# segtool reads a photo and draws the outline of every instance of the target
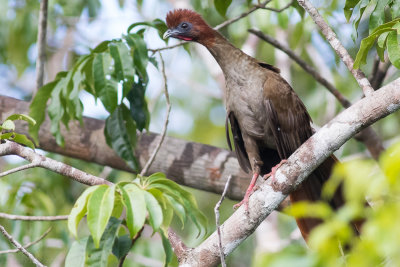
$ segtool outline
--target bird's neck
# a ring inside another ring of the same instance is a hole
[[[214,36],[213,40],[202,44],[207,48],[214,57],[220,66],[226,78],[240,75],[244,75],[248,73],[249,67],[258,65],[257,64],[256,60],[243,52],[237,48],[233,45],[219,33],[216,31],[214,31]]]

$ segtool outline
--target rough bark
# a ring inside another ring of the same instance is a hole
[[[161,172],[165,173],[167,177],[183,185],[219,194],[223,191],[226,180],[229,175],[233,176],[230,188],[227,195],[230,199],[241,200],[249,182],[249,176],[241,170],[233,153],[224,149],[170,137],[166,136],[164,141],[148,173]],[[62,131],[65,138],[65,148],[59,147],[50,132],[50,122],[47,117],[39,132],[39,147],[44,150],[72,157],[126,171],[134,172],[115,153],[105,142],[103,131],[104,127],[104,121],[85,117],[83,127],[77,122],[70,123],[70,131],[68,132],[63,127]],[[9,97],[0,96],[0,122],[8,116],[15,113],[29,114],[29,103]],[[136,153],[142,166],[146,163],[153,150],[158,143],[159,135],[153,133],[143,134],[138,143]],[[17,132],[28,135],[28,126],[25,122],[17,123]]]

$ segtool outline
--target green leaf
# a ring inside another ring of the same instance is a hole
[[[114,205],[115,189],[115,185],[111,186],[104,185],[100,185],[91,195],[88,201],[87,210],[87,221],[89,229],[93,238],[94,243],[97,249],[99,246],[100,239],[104,231],[111,216]]]
[[[369,21],[369,31],[370,33],[380,25],[382,25],[385,21],[385,8],[388,4],[389,0],[379,0],[376,5],[374,10],[371,15]]]
[[[91,186],[85,190],[77,200],[74,205],[68,217],[68,228],[71,233],[76,237],[77,237],[77,228],[79,223],[83,217],[86,213],[87,209],[87,203],[88,199],[93,191],[97,189],[100,186]]]
[[[165,197],[167,201],[172,207],[175,213],[178,217],[180,219],[182,226],[182,230],[184,227],[184,225],[186,221],[186,215],[185,208],[177,201],[172,197],[167,195]]]
[[[14,136],[15,132],[10,132],[2,134],[0,132],[0,140],[12,140]]]
[[[5,121],[9,120],[13,121],[18,120],[23,120],[27,122],[31,125],[35,125],[36,123],[36,122],[33,118],[28,115],[22,114],[14,114],[12,115],[5,119],[7,120]]]
[[[13,141],[23,145],[27,146],[32,149],[33,149],[34,151],[35,147],[32,141],[28,139],[25,135],[16,133],[14,133],[14,137],[12,139]]]
[[[127,212],[126,218],[127,224],[130,234],[131,239],[135,237],[135,236],[142,228],[144,224],[146,217],[146,205],[144,195],[144,191],[134,184],[128,184],[120,188],[123,196],[124,204],[126,208],[126,214]]]
[[[114,204],[114,208],[111,214],[112,217],[119,218],[124,210],[124,202],[123,202],[121,194],[116,193],[115,195]]]
[[[99,245],[97,246],[92,237],[90,237],[86,249],[87,251],[86,266],[106,267],[108,262],[108,258],[111,253],[118,229],[121,223],[121,221],[113,217],[111,217],[101,237]]]
[[[3,130],[7,130],[14,131],[15,129],[15,125],[13,121],[11,120],[5,120],[3,124],[1,126]]]
[[[86,237],[79,240],[73,242],[69,250],[65,260],[65,267],[71,266],[78,267],[85,267],[86,249],[89,239],[90,238]]]
[[[119,105],[114,111],[106,120],[105,129],[105,133],[107,142],[120,157],[125,160],[132,169],[137,170],[138,164],[133,152],[133,145],[131,142],[132,138],[131,138],[130,134],[137,134],[135,133],[127,133],[128,129],[126,124],[124,120],[123,108]]]
[[[346,0],[344,8],[344,13],[347,20],[348,22],[353,12],[354,8],[358,3],[361,0]]]
[[[128,253],[132,246],[132,241],[129,235],[124,235],[122,236],[116,237],[114,243],[112,250],[112,252],[119,260],[123,257]]]
[[[400,1],[398,1],[394,0],[393,2],[392,0],[391,7],[391,11],[392,19],[394,19],[400,16]]]
[[[144,83],[148,83],[148,78],[146,69],[149,59],[148,52],[146,44],[143,39],[143,37],[138,34],[129,34],[125,36],[123,36],[127,42],[129,46],[134,47],[133,59],[134,63],[135,66],[141,79]]]
[[[368,0],[362,0],[359,4],[359,8],[358,13],[356,17],[353,22],[353,32],[351,36],[354,42],[355,42],[358,37],[358,27],[361,20],[363,16],[364,12],[369,4],[371,3],[373,3]]]
[[[143,191],[146,205],[149,215],[149,222],[155,232],[158,231],[163,221],[163,215],[162,210],[160,205],[154,196],[150,193],[146,191]]]
[[[108,50],[108,46],[110,42],[110,41],[107,40],[102,42],[98,45],[92,50],[92,53],[100,53],[104,52]]]
[[[214,5],[216,9],[221,16],[225,17],[226,15],[227,10],[230,5],[232,1],[233,0],[214,0]]]
[[[285,208],[285,213],[286,213],[296,218],[312,217],[313,218],[326,219],[332,216],[333,214],[332,208],[327,203],[323,202],[311,202],[302,201],[294,203],[287,208]]]
[[[167,237],[167,233],[162,230],[160,230],[159,233],[162,239],[162,242],[164,250],[166,257],[164,266],[167,267],[168,265],[171,261],[173,257],[173,251],[170,243]]]
[[[98,53],[93,60],[93,66],[92,64],[93,71],[94,87],[97,97],[99,97],[107,111],[111,113],[114,111],[118,104],[117,86],[117,82],[113,80],[108,76],[112,74],[111,68],[111,55],[104,53]]]
[[[115,76],[116,76],[118,80],[123,81],[127,79],[133,80],[133,77],[135,73],[135,71],[133,67],[133,63],[131,58],[130,53],[126,45],[122,42],[111,42],[109,45],[110,53],[114,61],[115,72]]]
[[[132,118],[135,120],[138,130],[141,131],[149,126],[149,119],[150,117],[148,109],[146,100],[145,99],[145,86],[139,81],[138,83],[134,83],[132,88],[129,93],[128,92],[127,98],[130,104],[130,109]]]
[[[157,29],[159,37],[166,42],[168,40],[163,39],[163,35],[168,28],[164,21],[163,21],[159,19],[156,19],[151,22],[140,22],[131,24],[128,28],[127,31],[128,35],[135,27],[140,26],[149,26]]]
[[[293,1],[291,6],[295,8],[303,20],[305,13],[305,11],[303,7],[301,7],[297,1]]]
[[[399,36],[396,31],[393,31],[389,33],[387,40],[387,45],[388,55],[389,59],[394,66],[399,69],[400,69],[400,47]]]

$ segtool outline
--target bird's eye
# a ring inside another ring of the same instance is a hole
[[[186,29],[188,26],[188,24],[186,23],[182,23],[181,26],[181,28]]]

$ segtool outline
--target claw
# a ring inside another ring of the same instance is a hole
[[[284,159],[282,160],[281,161],[281,162],[272,168],[270,173],[269,173],[263,176],[265,177],[262,177],[266,180],[270,177],[274,178],[275,176],[275,174],[278,168],[282,167],[280,166],[287,162],[287,161],[288,160]]]

